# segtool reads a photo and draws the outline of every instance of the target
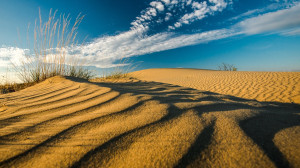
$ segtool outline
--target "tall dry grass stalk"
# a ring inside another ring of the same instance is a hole
[[[73,25],[71,27],[71,20],[70,15],[60,15],[59,18],[56,18],[57,10],[52,13],[52,10],[50,10],[48,19],[43,23],[41,12],[39,8],[39,18],[35,20],[34,31],[33,52],[27,53],[26,52],[24,60],[21,60],[21,65],[14,65],[19,77],[24,83],[37,82],[42,81],[50,77],[59,75],[66,76],[72,76],[87,79],[91,78],[93,76],[91,71],[83,66],[82,62],[75,56],[71,58],[67,58],[68,50],[69,50],[75,47],[79,47],[83,45],[83,43],[79,44],[77,40],[76,41],[78,27],[82,21],[84,17],[80,13],[77,17]],[[27,31],[27,36],[28,46],[30,49],[30,42]],[[28,28],[29,31],[29,25]]]

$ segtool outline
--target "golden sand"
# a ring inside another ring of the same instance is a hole
[[[233,71],[235,72],[223,71],[201,70],[195,69],[149,69],[135,72],[132,75],[142,80],[153,81],[172,84],[192,88],[199,90],[208,91],[222,94],[231,95],[248,99],[255,99],[259,101],[272,101],[292,103],[296,103],[300,104],[300,72],[245,72]]]
[[[280,167],[300,167],[300,106],[296,104],[264,102],[260,102],[217,93],[197,90],[165,83],[142,81],[138,80],[117,82],[90,82],[71,78],[55,77],[21,91],[0,96],[0,167],[123,167]]]

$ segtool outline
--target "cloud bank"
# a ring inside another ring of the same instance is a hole
[[[300,3],[299,3],[294,6],[288,9],[279,10],[279,11],[267,13],[259,16],[244,20],[244,21],[240,22],[238,26],[240,26],[245,34],[250,34],[250,35],[254,34],[269,33],[277,33],[295,35],[299,33],[300,29]]]
[[[169,23],[168,30],[174,30],[183,26],[183,25],[187,25],[192,23],[198,20],[200,20],[210,15],[214,15],[216,12],[220,12],[226,8],[228,4],[232,4],[232,0],[209,0],[200,2],[193,0],[160,0],[150,2],[149,7],[142,11],[140,16],[136,17],[136,19],[130,24],[132,25],[131,30],[137,29],[147,31],[151,27],[150,24],[154,24],[166,22],[170,21],[171,17],[173,22]],[[179,14],[180,12],[181,16],[176,16],[176,19],[174,16]]]
[[[13,66],[12,65],[12,63],[17,66],[21,65],[21,60],[24,60],[25,56],[26,53],[30,51],[27,49],[23,49],[15,47],[3,47],[1,48],[0,49],[0,68],[3,67]]]
[[[100,68],[104,68],[113,67],[113,62],[119,59],[162,51],[173,49],[186,46],[194,45],[220,39],[229,37],[238,34],[234,31],[229,29],[222,29],[218,30],[215,30],[199,33],[187,35],[179,35],[172,32],[168,32],[158,33],[152,36],[140,37],[140,35],[134,31],[125,32],[116,36],[110,36],[97,39],[93,42],[89,44],[78,49],[76,53],[81,53],[77,55],[82,55],[83,59],[89,60],[89,64]]]

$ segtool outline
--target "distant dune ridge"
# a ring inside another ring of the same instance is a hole
[[[74,78],[57,76],[21,91],[0,96],[0,167],[166,167],[300,167],[300,104],[274,102],[263,102],[202,90],[198,90],[187,87],[179,86],[191,82],[190,86],[199,87],[201,83],[209,83],[214,78],[204,74],[200,81],[195,70],[176,69],[172,71],[167,69],[154,69],[132,73],[140,78],[154,81],[136,80],[131,80],[115,82],[90,82]],[[298,102],[297,95],[287,98],[279,96],[292,94],[300,87],[289,85],[299,83],[299,74],[288,74],[282,73],[285,77],[277,73],[277,80],[271,80],[272,74],[266,73],[269,82],[261,87],[272,86],[272,90],[263,94],[255,95],[269,101],[273,101],[271,97],[262,95],[274,95],[279,78],[290,82],[285,87],[293,90],[286,89],[287,93],[283,91],[274,99]],[[215,80],[220,82],[218,86],[212,86],[218,90],[225,83],[227,87],[240,87],[231,85],[235,83],[242,85],[240,80],[249,81],[252,75],[247,72],[243,75],[233,72],[233,78],[221,77],[223,72],[204,71],[210,74],[217,73]],[[249,82],[243,86],[257,87]],[[156,82],[164,79],[169,81],[161,82]],[[187,73],[192,76],[182,77]]]

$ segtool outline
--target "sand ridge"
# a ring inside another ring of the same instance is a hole
[[[291,103],[296,103],[300,104],[300,72],[260,72],[220,71],[209,70],[189,69],[165,69],[149,69],[133,72],[131,75],[142,80],[159,82],[166,83],[193,88],[199,90],[214,92],[222,94],[226,94],[247,99],[255,99],[259,101],[273,101]]]
[[[112,82],[90,82],[74,78],[62,77],[53,77],[37,85],[21,91],[0,96],[0,167],[300,167],[300,161],[300,116],[299,112],[300,106],[296,104],[269,102],[262,102],[246,99],[164,83],[135,80]]]

